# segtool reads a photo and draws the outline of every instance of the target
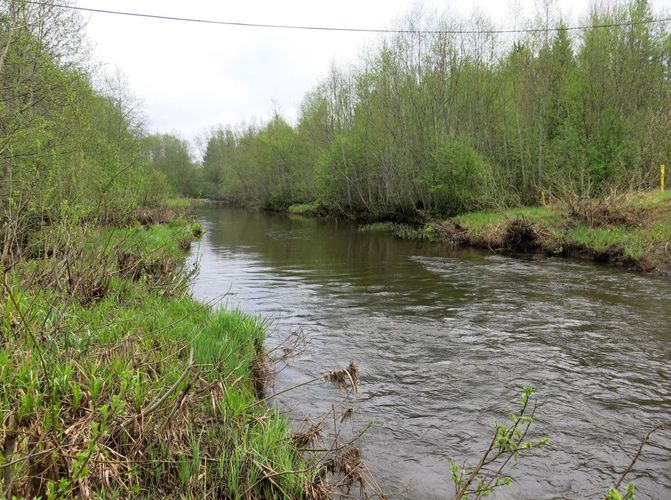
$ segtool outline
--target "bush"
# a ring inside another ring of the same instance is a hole
[[[426,180],[433,201],[432,205],[443,213],[452,214],[461,213],[479,208],[488,203],[493,174],[491,166],[473,147],[467,138],[457,138],[440,146],[433,155],[433,161],[432,168]]]

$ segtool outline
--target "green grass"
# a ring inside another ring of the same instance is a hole
[[[505,215],[501,213],[471,212],[453,218],[454,221],[467,228],[470,230],[476,231],[490,225],[501,222],[505,220]]]
[[[635,207],[650,207],[667,202],[671,201],[671,188],[664,191],[657,191],[637,193],[630,198],[626,203],[627,205]]]
[[[572,210],[567,205],[559,204],[544,206],[515,208],[497,212],[477,212],[460,215],[445,222],[443,226],[448,228],[456,224],[467,231],[467,240],[473,244],[495,248],[503,241],[510,220],[521,217],[526,218],[537,231],[542,249],[562,249],[568,247],[582,248],[598,257],[607,254],[614,260],[623,260],[630,263],[640,263],[646,270],[667,265],[671,259],[666,249],[671,240],[671,191],[659,192],[652,191],[626,195],[616,199],[579,207],[595,218],[595,222],[590,224],[572,214]]]
[[[399,229],[400,225],[396,223],[390,222],[378,222],[362,225],[357,229],[361,232],[395,232]]]
[[[163,256],[174,258],[183,258],[184,243],[192,240],[200,224],[193,224],[180,220],[164,224],[146,227],[137,225],[129,228],[114,228],[101,231],[88,240],[88,244],[95,247],[104,247],[117,246],[126,251],[133,251],[148,256],[159,253]]]
[[[671,189],[666,189],[668,190],[658,192],[655,196],[655,199],[660,202],[663,201],[667,201],[671,200]]]
[[[79,255],[82,262],[75,267],[47,260],[24,263],[9,274],[1,303],[3,343],[0,349],[0,404],[4,417],[3,436],[15,436],[4,461],[16,462],[10,468],[13,495],[72,496],[85,487],[93,496],[162,497],[175,495],[271,498],[300,498],[305,482],[315,479],[307,473],[294,473],[307,467],[293,447],[288,421],[276,411],[258,403],[258,390],[265,329],[259,321],[238,311],[214,310],[192,299],[178,266],[184,255],[181,240],[193,237],[194,227],[182,221],[155,227],[94,231],[84,235],[84,253],[61,249],[61,255]],[[119,250],[135,256],[145,270],[128,277],[117,268]],[[29,480],[39,470],[47,471],[43,482]],[[162,267],[159,273],[150,272],[160,260]],[[89,285],[103,283],[102,291]]]
[[[184,198],[169,198],[164,202],[165,206],[173,208],[190,208],[192,205],[192,201],[188,199]]]
[[[315,213],[319,208],[319,202],[310,202],[308,203],[303,203],[290,205],[288,208],[288,213],[294,215],[309,215]]]
[[[646,250],[646,234],[642,231],[623,228],[619,227],[611,228],[592,228],[581,224],[572,229],[567,232],[566,237],[567,242],[583,246],[601,254],[610,251],[615,251],[620,253],[627,259],[633,261],[639,260],[645,256]]]
[[[467,228],[474,230],[481,229],[492,224],[503,222],[509,219],[517,217],[526,217],[532,222],[550,226],[560,223],[564,214],[555,208],[547,207],[520,207],[518,208],[510,209],[500,212],[472,212],[460,216],[454,217],[454,220]]]
[[[649,239],[656,242],[662,243],[666,243],[671,242],[671,218],[665,222],[661,222],[654,224],[646,234]]]

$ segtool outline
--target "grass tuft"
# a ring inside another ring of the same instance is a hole
[[[316,202],[303,203],[295,204],[288,206],[288,213],[294,215],[304,215],[306,216],[319,214],[321,208],[319,203],[315,201]]]

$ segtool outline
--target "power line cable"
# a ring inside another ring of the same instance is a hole
[[[366,28],[299,25],[283,24],[273,24],[229,21],[171,16],[154,14],[103,9],[83,7],[71,5],[58,4],[28,0],[24,3],[44,7],[59,8],[91,13],[125,16],[160,20],[251,28],[260,28],[316,31],[394,34],[498,34],[525,33],[556,32],[564,30],[571,31],[655,24],[671,22],[671,18],[650,19],[641,21],[566,27],[530,28],[520,29],[501,29],[483,30],[473,29],[437,30]]]

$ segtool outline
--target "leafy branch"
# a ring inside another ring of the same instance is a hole
[[[671,427],[671,422],[663,422],[654,427],[642,438],[639,446],[634,456],[629,464],[622,473],[609,490],[606,496],[606,500],[633,500],[635,497],[635,484],[630,482],[625,487],[624,494],[619,490],[626,477],[633,470],[634,466],[639,458],[645,445],[649,442],[654,432],[666,427]]]
[[[494,423],[494,434],[490,443],[477,464],[470,473],[465,468],[458,465],[456,461],[451,460],[451,474],[455,487],[455,500],[465,500],[472,494],[476,500],[488,496],[497,488],[512,483],[512,478],[504,473],[505,469],[512,459],[516,463],[521,455],[527,453],[536,448],[546,445],[550,440],[546,437],[542,437],[535,441],[526,438],[534,417],[537,406],[536,400],[530,408],[530,398],[533,392],[532,387],[526,387],[521,397],[521,403],[517,413],[510,413],[510,425]]]

